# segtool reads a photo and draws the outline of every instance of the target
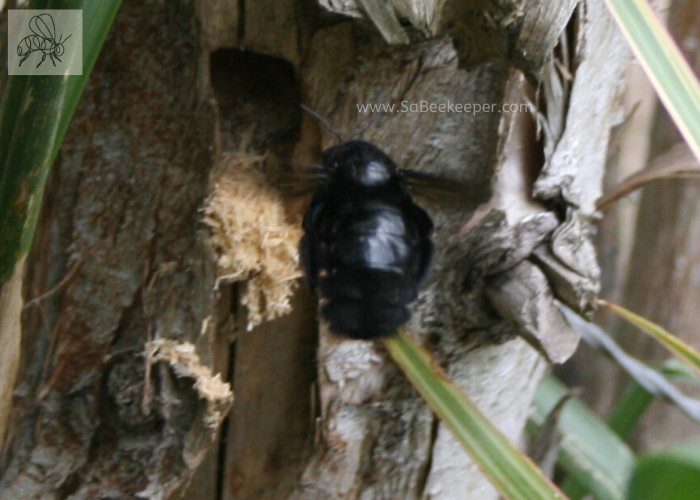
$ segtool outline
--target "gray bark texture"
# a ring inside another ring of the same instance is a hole
[[[124,1],[52,175],[39,229],[25,278],[22,360],[0,466],[0,496],[3,500],[116,498],[281,499],[497,499],[498,494],[393,365],[381,344],[341,340],[316,321],[316,301],[296,279],[294,266],[303,202],[283,199],[268,181],[294,165],[312,165],[335,139],[298,108],[301,102],[313,108],[348,138],[359,137],[379,145],[401,166],[458,180],[466,185],[463,201],[420,200],[435,220],[437,256],[407,330],[512,441],[520,442],[532,395],[549,362],[563,362],[579,341],[553,304],[555,297],[582,312],[590,311],[600,279],[591,240],[595,200],[599,197],[610,129],[619,121],[618,91],[629,54],[602,0],[321,2],[297,0]],[[399,110],[402,103],[495,105],[492,112],[359,112],[358,104],[392,104]],[[526,105],[518,112],[501,112],[503,104]],[[231,403],[230,382],[236,395],[226,424],[220,424]]]

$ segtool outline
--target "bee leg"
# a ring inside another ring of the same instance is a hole
[[[56,63],[55,62],[54,57],[55,56],[51,55],[50,56],[51,61],[54,66],[55,67],[56,67]]]
[[[37,68],[43,63],[46,57],[46,55],[45,53],[42,57],[42,58],[40,62],[37,66]]]
[[[19,63],[19,67],[21,67],[21,64],[28,58],[30,53],[27,54],[21,59]]]

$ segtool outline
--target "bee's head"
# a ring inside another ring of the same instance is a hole
[[[375,146],[367,142],[357,140],[353,140],[328,149],[323,154],[322,163],[331,180],[352,183],[364,187],[377,187],[397,182],[401,179],[400,169],[388,156]]]

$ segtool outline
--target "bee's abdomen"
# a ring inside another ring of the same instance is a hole
[[[331,275],[321,278],[319,282],[319,291],[325,302],[321,311],[334,333],[357,339],[365,339],[391,336],[396,333],[398,327],[409,319],[410,313],[406,306],[417,297],[417,285],[400,272],[369,268],[346,268],[337,270]]]
[[[368,200],[364,202],[336,205],[321,217],[323,221],[314,233],[318,269],[317,282],[319,292],[324,301],[321,312],[334,333],[357,339],[367,339],[391,336],[411,317],[407,305],[416,299],[419,285],[425,271],[432,247],[429,238],[430,228],[415,221],[410,212],[414,205],[408,207],[377,200]]]

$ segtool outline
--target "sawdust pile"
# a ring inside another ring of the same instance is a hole
[[[200,397],[206,401],[206,412],[204,418],[204,424],[211,430],[217,430],[225,417],[233,401],[233,395],[230,385],[221,380],[220,374],[213,375],[211,368],[202,364],[194,345],[188,342],[181,343],[168,339],[156,339],[146,344],[145,349],[146,357],[151,364],[160,361],[167,362],[171,367],[177,376],[190,378],[194,379],[194,388]]]
[[[228,282],[247,280],[242,302],[248,309],[248,330],[263,322],[287,313],[291,310],[290,297],[298,275],[298,247],[302,233],[301,228],[290,224],[285,220],[284,208],[276,191],[257,167],[265,159],[260,156],[243,153],[230,153],[224,155],[212,174],[212,191],[205,208],[204,222],[211,227],[210,243],[216,253],[220,280]]]

